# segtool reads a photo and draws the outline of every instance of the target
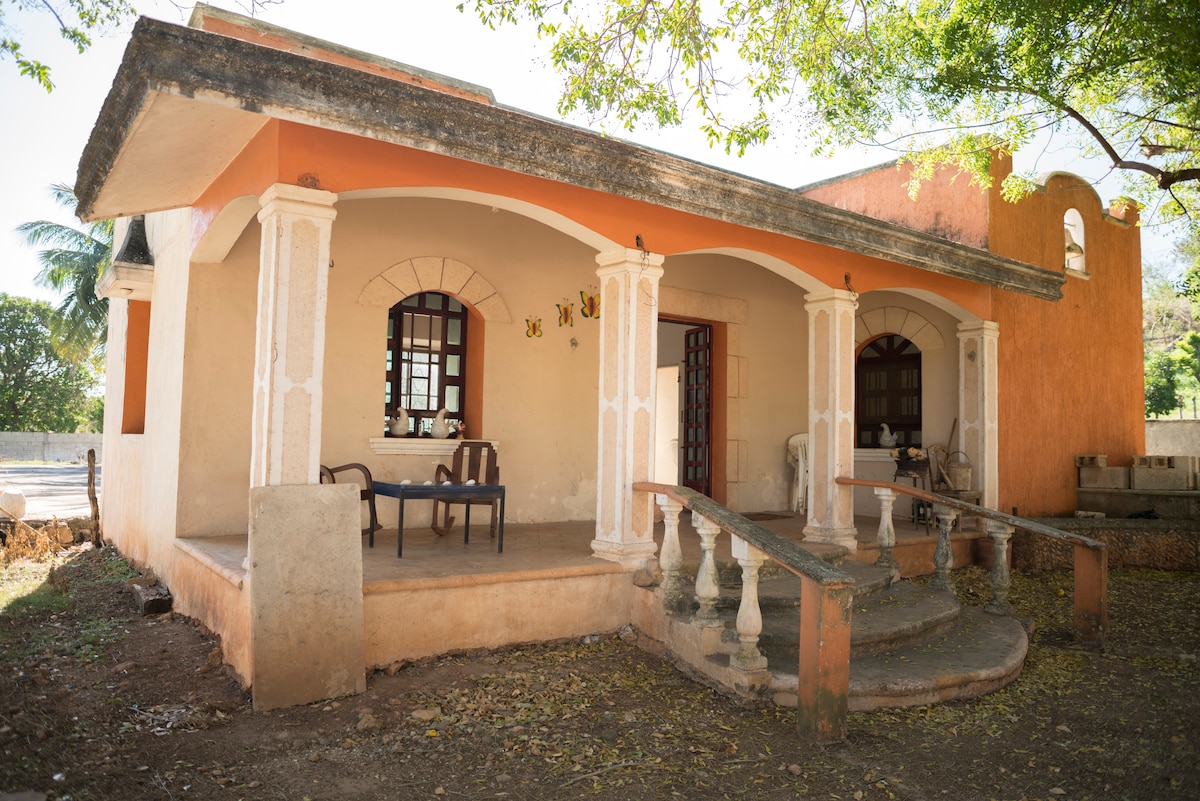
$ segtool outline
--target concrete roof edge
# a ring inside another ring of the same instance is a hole
[[[1065,279],[1061,274],[814,201],[792,190],[502,106],[494,106],[236,39],[144,18],[138,22],[112,88],[82,156],[76,188],[81,219],[93,214],[96,197],[151,88],[200,99],[217,97],[246,110],[380,140],[796,238],[1045,299],[1057,300]]]

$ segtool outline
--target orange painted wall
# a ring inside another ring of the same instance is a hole
[[[921,186],[916,203],[908,194],[908,183],[911,167],[892,164],[860,173],[806,190],[801,194],[811,199],[981,249],[987,249],[987,195],[976,186],[971,186],[966,175],[957,175],[950,169],[940,170],[933,180]]]
[[[1023,516],[1065,514],[1075,509],[1076,455],[1107,454],[1109,466],[1130,465],[1132,455],[1144,452],[1144,389],[1141,326],[1141,265],[1140,234],[1133,209],[1120,221],[1107,215],[1092,187],[1073,176],[1051,176],[1044,190],[1014,205],[999,197],[999,180],[1012,167],[1005,157],[992,166],[997,186],[991,190],[989,240],[993,252],[1061,272],[1064,258],[1063,220],[1066,210],[1075,208],[1084,220],[1087,279],[1068,275],[1061,301],[1052,303],[1010,293],[996,292],[993,318],[1000,326],[999,367],[1000,509],[1016,507]]]

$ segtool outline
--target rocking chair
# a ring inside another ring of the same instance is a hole
[[[470,484],[499,485],[500,481],[497,452],[489,441],[463,441],[453,455],[451,466],[438,465],[435,471],[435,484],[466,485]],[[450,514],[450,504],[474,505],[491,505],[490,536],[495,537],[500,506],[500,499],[468,498],[434,498],[432,528],[438,535],[444,535],[450,531],[455,519]],[[442,523],[438,523],[439,504],[442,506]]]
[[[360,500],[367,503],[368,519],[368,526],[362,529],[362,535],[369,535],[369,544],[373,547],[374,532],[381,529],[382,525],[378,522],[372,478],[369,470],[365,465],[358,463],[351,463],[330,468],[324,465],[320,465],[320,484],[337,484],[337,474],[351,470],[360,471],[362,479],[353,479],[353,483],[361,485]]]

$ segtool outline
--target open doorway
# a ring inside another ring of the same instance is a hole
[[[658,333],[658,391],[657,404],[655,481],[685,486],[706,495],[712,496],[713,453],[713,327],[708,324],[660,319]]]

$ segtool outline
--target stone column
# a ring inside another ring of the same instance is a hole
[[[972,485],[982,493],[980,506],[995,509],[998,502],[998,324],[990,321],[958,324],[960,389],[959,414],[959,448],[966,453],[973,467]]]
[[[267,190],[260,199],[261,246],[253,407],[251,487],[319,483],[323,371],[331,232],[336,194],[278,183]]]
[[[365,685],[362,553],[357,487],[319,484],[325,328],[331,232],[336,194],[277,183],[260,197],[261,246],[254,387],[248,552],[248,589],[253,701],[256,709],[271,709],[363,692]]]
[[[648,493],[633,493],[632,483],[653,480],[654,456],[658,291],[664,257],[632,248],[598,254],[601,306],[596,536],[591,547],[597,556],[637,568],[653,557],[656,549],[652,536],[654,498]]]
[[[854,327],[855,305],[850,291],[829,289],[808,295],[805,307],[808,315],[809,333],[808,375],[809,381],[809,463],[811,490],[811,505],[804,534],[810,540],[841,545],[853,552],[857,547],[853,515],[853,493],[851,487],[836,484],[834,480],[837,476],[853,477],[854,419]]]

